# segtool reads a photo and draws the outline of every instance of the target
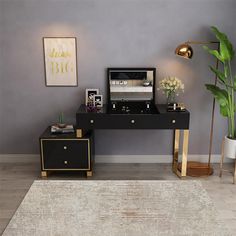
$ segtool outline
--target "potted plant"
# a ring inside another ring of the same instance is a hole
[[[66,126],[65,122],[64,121],[64,116],[63,112],[60,112],[58,119],[58,124],[57,124],[59,128],[65,128]]]
[[[220,44],[219,50],[212,50],[205,46],[204,45],[204,49],[212,55],[217,58],[222,65],[221,70],[218,70],[210,66],[209,66],[212,72],[217,75],[217,81],[219,86],[212,84],[206,84],[206,88],[211,92],[218,103],[220,108],[220,113],[222,116],[227,118],[228,122],[228,132],[224,139],[224,156],[229,158],[236,159],[236,138],[235,119],[236,105],[235,101],[236,83],[236,76],[232,74],[232,69],[231,64],[235,54],[234,49],[226,34],[222,33],[215,27],[211,27],[211,29],[219,41],[219,46]]]

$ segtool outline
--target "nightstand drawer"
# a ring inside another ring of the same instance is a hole
[[[43,170],[62,170],[66,169],[71,170],[86,170],[90,169],[90,144],[89,139],[41,139],[41,145],[42,167]]]

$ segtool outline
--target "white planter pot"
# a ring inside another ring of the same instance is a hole
[[[225,135],[224,144],[224,157],[230,158],[232,159],[236,159],[236,139],[231,139],[226,136]]]

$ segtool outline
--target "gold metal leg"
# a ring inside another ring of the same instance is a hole
[[[82,138],[83,136],[83,130],[81,129],[76,129],[76,137],[78,138]]]
[[[93,173],[92,171],[87,171],[87,177],[92,177]]]
[[[172,170],[175,172],[177,172],[178,164],[179,148],[180,131],[181,130],[174,130],[174,144],[173,157]]]
[[[219,177],[222,177],[223,168],[224,156],[224,138],[222,142],[221,154],[220,169],[220,173]]]
[[[47,177],[48,174],[47,171],[41,171],[41,177]]]
[[[182,160],[181,176],[181,177],[185,177],[187,173],[187,162],[188,148],[189,132],[189,130],[184,130],[183,145]]]
[[[173,160],[172,169],[175,174],[179,177],[185,177],[187,173],[187,160],[188,148],[189,130],[184,130],[183,137],[183,145],[182,158],[182,162],[183,163],[179,164],[178,160],[179,152],[180,132],[180,130],[175,130],[174,133],[174,143],[173,156]],[[180,170],[179,166],[180,164],[181,166],[181,170]]]

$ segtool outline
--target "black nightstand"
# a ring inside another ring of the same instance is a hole
[[[87,176],[92,176],[92,166],[94,162],[94,151],[93,132],[91,131],[89,132],[81,138],[76,137],[75,133],[65,134],[51,134],[49,126],[45,131],[40,137],[40,143],[41,165],[41,177],[47,177],[49,171],[86,171]]]

